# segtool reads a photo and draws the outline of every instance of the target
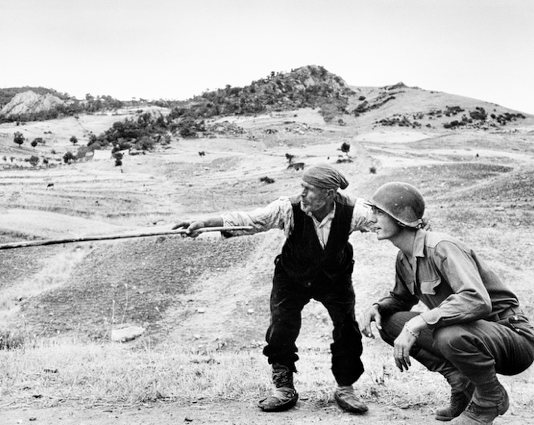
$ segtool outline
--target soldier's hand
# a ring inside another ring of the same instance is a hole
[[[361,316],[360,320],[360,327],[363,335],[370,338],[375,338],[372,330],[371,323],[375,321],[377,329],[382,330],[381,323],[381,316],[378,310],[378,305],[374,304],[366,310]]]
[[[411,365],[410,354],[410,350],[416,340],[416,337],[404,328],[403,329],[394,342],[394,359],[397,366],[401,372],[405,370],[407,371]]]

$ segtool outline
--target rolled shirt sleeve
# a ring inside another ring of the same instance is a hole
[[[372,231],[371,215],[372,211],[370,206],[364,199],[360,198],[356,198],[353,213],[351,225],[351,232],[355,231],[366,232]]]
[[[264,232],[273,229],[283,229],[287,236],[293,225],[293,212],[291,203],[289,197],[281,197],[264,207],[258,208],[250,212],[232,212],[224,213],[221,217],[223,221],[223,225],[228,227],[239,226],[249,226],[253,228],[245,233],[249,234]]]

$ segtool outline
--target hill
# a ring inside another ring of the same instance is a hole
[[[25,92],[16,94],[13,99],[0,110],[0,114],[7,115],[34,114],[55,109],[60,106],[65,106],[65,102],[58,97],[49,93],[40,95],[30,90]]]
[[[72,98],[67,93],[61,93],[55,90],[50,88],[25,86],[25,87],[0,88],[0,110],[11,101],[17,94],[21,94],[30,91],[39,95],[51,95],[60,99],[64,101]]]

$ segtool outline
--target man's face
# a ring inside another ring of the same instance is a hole
[[[312,213],[318,211],[326,205],[328,201],[328,195],[329,191],[325,189],[318,188],[303,181],[301,184],[302,188],[301,197],[301,208],[303,212],[308,213]]]
[[[402,228],[395,219],[385,212],[378,208],[372,206],[372,211],[371,222],[376,223],[373,227],[377,235],[377,240],[390,240],[394,238],[401,232]]]

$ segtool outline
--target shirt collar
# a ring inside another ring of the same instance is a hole
[[[413,251],[413,255],[416,257],[423,257],[425,256],[424,251],[426,235],[427,232],[425,230],[419,229],[416,233],[414,240]]]
[[[413,257],[425,257],[425,252],[424,247],[425,249],[426,230],[418,229],[415,234],[413,246]],[[401,260],[407,269],[411,269],[412,267],[410,259],[401,251],[400,251],[402,255]]]
[[[325,225],[327,223],[333,220],[336,210],[336,203],[334,202],[332,210],[327,214],[324,219],[320,222],[315,218],[311,212],[306,212],[305,214],[312,218],[315,223],[316,223],[317,227],[321,227]]]

